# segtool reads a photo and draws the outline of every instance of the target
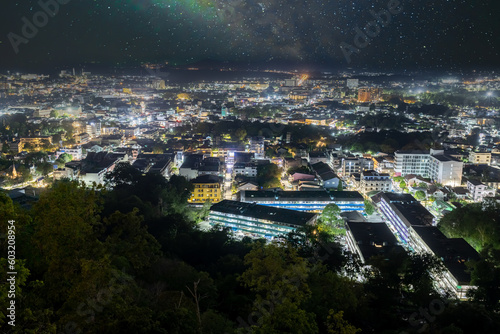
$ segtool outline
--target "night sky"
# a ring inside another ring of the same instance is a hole
[[[364,32],[365,25],[374,20],[373,14],[388,8],[393,0],[376,1],[264,0],[191,0],[179,1],[157,0],[127,0],[123,1],[97,0],[59,0],[68,4],[60,5],[57,14],[43,22],[44,15],[38,15],[40,27],[34,37],[23,39],[23,16],[33,23],[33,16],[42,9],[37,1],[8,1],[2,3],[0,26],[0,67],[27,68],[97,62],[106,65],[127,64],[132,65],[144,62],[169,62],[177,65],[194,64],[205,61],[253,64],[277,63],[310,64],[340,68],[350,67],[388,69],[420,68],[451,69],[500,66],[500,2],[496,0],[474,1],[452,0],[430,1],[402,1],[384,27],[372,25],[370,44],[355,44],[356,28]],[[18,53],[15,52],[9,37],[18,43]],[[350,53],[347,58],[341,50],[342,44]]]

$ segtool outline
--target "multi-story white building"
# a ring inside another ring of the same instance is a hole
[[[372,159],[361,158],[363,157],[358,158],[348,157],[349,158],[344,158],[342,161],[342,172],[343,176],[349,176],[354,173],[360,173],[363,171],[369,170],[373,170],[374,166],[374,163]]]
[[[490,165],[491,163],[492,155],[491,153],[481,152],[470,152],[469,157],[469,162],[473,164],[483,164]]]
[[[399,151],[395,152],[395,176],[404,176],[410,174],[414,174],[425,178],[429,178],[434,182],[450,186],[461,186],[463,167],[463,162],[449,156],[445,155],[443,150],[431,150],[429,151]]]
[[[247,177],[251,177],[253,178],[257,177],[257,173],[258,169],[257,165],[252,163],[236,163],[234,166],[233,171],[234,175],[243,175]]]
[[[359,190],[365,194],[372,191],[379,191],[388,192],[392,190],[392,181],[389,174],[381,174],[372,170],[373,171],[365,171],[361,173]]]
[[[90,121],[86,126],[86,133],[88,133],[91,138],[95,138],[101,136],[101,122],[99,121]]]
[[[419,176],[428,177],[428,165],[430,156],[429,151],[423,151],[415,150],[413,151],[399,151],[395,152],[395,161],[394,170],[396,176],[404,176],[410,174],[421,175]]]
[[[429,176],[432,181],[444,185],[456,187],[461,185],[462,181],[463,166],[463,162],[457,160],[453,158],[443,155],[431,155],[429,163]]]
[[[63,148],[59,149],[56,153],[56,158],[57,158],[64,153],[70,154],[73,158],[73,160],[81,160],[83,157],[82,150],[81,146],[79,146],[75,148]]]
[[[264,137],[260,136],[256,137],[252,137],[250,140],[250,152],[251,152],[255,153],[255,158],[258,159],[264,159],[265,155],[265,141]]]
[[[495,192],[493,189],[489,189],[486,185],[479,181],[475,180],[468,180],[467,183],[467,188],[469,192],[469,195],[472,200],[476,202],[481,202],[486,197],[491,197],[495,196]]]

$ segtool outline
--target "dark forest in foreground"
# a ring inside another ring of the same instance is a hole
[[[261,240],[233,240],[227,230],[200,231],[196,225],[207,214],[208,206],[194,212],[185,205],[192,187],[183,178],[174,176],[168,182],[160,176],[139,173],[127,168],[116,170],[112,176],[113,190],[87,189],[75,182],[61,181],[52,185],[29,210],[15,205],[5,194],[0,194],[0,229],[6,232],[8,220],[15,220],[17,268],[16,327],[7,326],[5,314],[8,304],[6,283],[0,286],[1,327],[11,333],[309,333],[496,333],[500,324],[500,267],[499,244],[483,244],[482,261],[470,264],[474,282],[479,288],[468,303],[442,297],[433,288],[429,269],[440,271],[440,261],[428,257],[396,254],[388,259],[371,258],[371,269],[363,269],[336,245],[334,236],[319,226],[286,237],[282,245],[267,244]],[[4,283],[7,277],[7,239],[4,233],[1,242],[0,277]],[[498,215],[499,209],[495,205],[492,212]],[[354,278],[365,276],[363,283]]]

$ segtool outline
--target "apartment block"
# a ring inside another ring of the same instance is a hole
[[[211,206],[210,212],[208,220],[211,226],[230,227],[236,236],[242,237],[246,236],[254,238],[264,238],[272,240],[290,233],[303,226],[315,224],[317,215],[313,213],[301,212],[249,203],[245,203],[236,201],[225,200]]]
[[[416,150],[412,151],[399,151],[395,152],[395,166],[394,170],[396,176],[405,176],[409,174],[417,175],[426,178],[430,178],[433,182],[440,183],[447,186],[461,186],[463,170],[463,162],[445,154],[444,150],[431,150],[429,151],[420,151]]]
[[[469,270],[466,265],[467,261],[480,259],[478,254],[463,238],[448,238],[436,227],[432,227],[412,226],[410,230],[410,246],[412,250],[419,254],[431,254],[442,260],[446,269],[445,272],[439,275],[434,275],[435,282],[438,288],[448,291],[456,295],[460,299],[465,299],[467,296],[467,291],[473,288],[470,283],[471,279]]]
[[[359,189],[361,192],[365,194],[372,191],[379,191],[388,192],[392,190],[392,181],[389,174],[379,173],[372,170],[370,171],[366,171],[362,172],[360,176]]]

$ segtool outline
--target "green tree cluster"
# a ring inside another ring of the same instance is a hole
[[[281,183],[281,179],[282,169],[275,164],[270,164],[262,165],[258,166],[257,175],[257,181],[260,187],[264,189],[275,188],[280,188],[282,187]]]
[[[498,299],[500,295],[497,249],[484,247],[482,260],[471,264],[472,276],[478,287],[472,301],[458,302],[439,295],[434,289],[430,271],[439,274],[443,268],[440,261],[428,255],[420,256],[397,252],[367,259],[368,268],[362,268],[356,260],[343,252],[330,228],[331,222],[338,219],[339,208],[328,206],[317,225],[306,225],[275,243],[249,239],[235,240],[228,229],[215,227],[207,231],[198,228],[196,221],[206,215],[206,208],[194,214],[185,206],[191,190],[185,178],[175,177],[168,180],[142,174],[122,165],[114,171],[105,187],[90,189],[74,182],[60,181],[54,183],[31,209],[22,209],[0,192],[0,231],[7,231],[8,220],[14,220],[16,228],[16,327],[7,325],[7,284],[0,285],[0,331],[15,333],[165,333],[186,334],[215,333],[355,333],[362,332],[383,333],[416,332],[426,323],[434,333],[465,332],[494,333],[499,324]],[[435,300],[443,300],[446,309],[430,323],[422,316],[413,317]],[[0,238],[0,277],[7,278],[7,238]]]

